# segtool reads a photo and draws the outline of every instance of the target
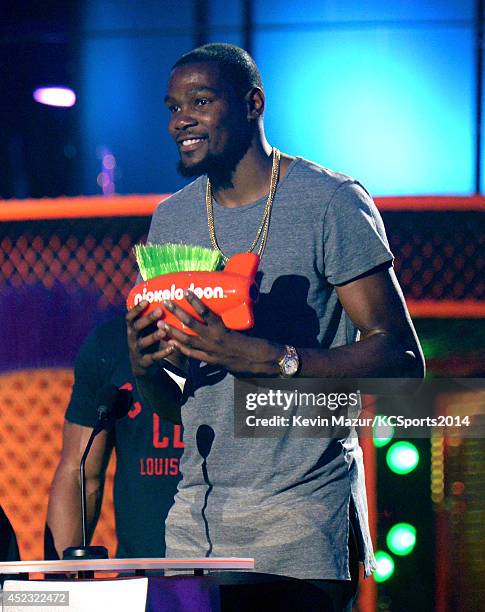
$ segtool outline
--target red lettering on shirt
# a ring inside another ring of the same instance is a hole
[[[142,407],[140,402],[134,402],[133,406],[128,413],[128,416],[133,419],[141,412],[142,408]]]
[[[182,429],[181,425],[174,425],[174,431],[173,448],[184,448],[184,444],[182,438]]]
[[[141,403],[139,402],[134,402],[133,406],[128,413],[128,416],[132,419],[133,419],[141,412],[142,408]],[[129,391],[133,391],[133,384],[129,382],[125,383],[118,388],[121,389],[125,389]]]
[[[160,439],[160,416],[154,413],[153,416],[153,446],[156,448],[166,448],[170,445],[170,440],[168,436],[164,436]],[[172,447],[177,449],[184,448],[184,444],[182,440],[182,429],[181,425],[174,425],[173,430],[173,440]]]
[[[169,440],[168,436],[164,436],[161,441],[159,438],[160,432],[160,417],[154,413],[153,416],[153,446],[156,448],[167,448],[169,444]]]
[[[177,476],[179,473],[179,458],[175,457],[166,458],[152,457],[139,458],[140,470],[140,475],[145,476]]]

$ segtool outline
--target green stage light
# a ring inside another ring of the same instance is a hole
[[[414,526],[408,523],[398,523],[390,529],[387,535],[386,542],[388,547],[394,554],[402,556],[410,554],[414,549],[416,542],[416,530]]]
[[[379,448],[383,447],[390,442],[393,437],[395,428],[391,425],[376,425],[373,429],[373,442],[375,447]]]
[[[395,442],[388,450],[386,457],[387,464],[390,469],[397,474],[402,475],[409,473],[415,469],[419,462],[419,452],[415,445],[406,441]]]
[[[395,566],[393,558],[387,553],[383,551],[376,551],[375,555],[376,559],[377,567],[373,575],[376,582],[380,583],[385,581],[389,579],[394,572]]]

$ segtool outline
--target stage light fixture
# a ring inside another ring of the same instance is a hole
[[[377,567],[373,575],[375,581],[379,583],[385,582],[387,580],[393,575],[395,568],[394,560],[389,554],[383,551],[378,550],[375,554]]]
[[[416,529],[412,524],[402,522],[395,525],[388,532],[386,539],[387,546],[395,555],[404,556],[410,554],[413,550],[416,544]]]
[[[388,467],[397,474],[404,475],[413,471],[417,466],[419,462],[419,452],[415,445],[407,441],[401,441],[393,444],[387,451],[386,460]]]
[[[49,86],[50,87],[40,87],[35,89],[33,93],[34,100],[41,104],[58,107],[72,107],[76,101],[76,95],[70,88],[58,86],[53,87]]]

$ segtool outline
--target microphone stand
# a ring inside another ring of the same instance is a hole
[[[109,559],[109,555],[106,547],[100,546],[87,545],[87,507],[86,490],[85,463],[94,440],[97,434],[105,427],[100,423],[92,431],[81,460],[80,465],[80,490],[81,508],[82,530],[82,546],[73,546],[66,548],[63,552],[63,560]],[[91,570],[87,571],[79,572],[79,578],[94,579],[94,571]]]
[[[116,420],[126,415],[130,408],[132,401],[131,392],[119,389],[113,385],[108,385],[99,392],[102,398],[98,411],[98,421],[92,431],[81,459],[79,472],[80,480],[80,489],[82,532],[82,545],[67,547],[63,552],[63,560],[109,559],[107,547],[87,545],[87,533],[88,529],[85,466],[87,458],[95,438],[101,431],[110,429]],[[80,578],[94,578],[94,571],[79,572]]]
[[[82,533],[82,548],[86,550],[87,544],[87,502],[86,497],[85,474],[85,463],[95,437],[97,432],[93,429],[82,457],[80,464],[80,480],[81,502]],[[95,548],[104,548],[102,547],[92,547]]]

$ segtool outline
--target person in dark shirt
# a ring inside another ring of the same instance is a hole
[[[179,460],[183,447],[181,426],[166,422],[153,410],[141,404],[133,380],[129,359],[124,318],[118,317],[98,327],[87,337],[78,354],[75,366],[75,380],[65,417],[62,455],[54,477],[50,494],[47,519],[47,532],[55,549],[45,556],[61,556],[66,547],[81,544],[79,464],[88,439],[97,419],[96,393],[108,383],[133,391],[134,403],[127,416],[117,421],[113,433],[104,431],[96,437],[86,464],[89,535],[93,534],[101,507],[106,469],[112,450],[116,451],[116,471],[114,483],[114,503],[118,546],[116,556],[121,558],[146,557],[163,557],[165,553],[165,518],[172,504],[179,479]]]

